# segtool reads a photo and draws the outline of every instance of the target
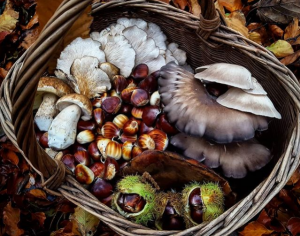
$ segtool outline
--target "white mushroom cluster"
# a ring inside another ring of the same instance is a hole
[[[274,118],[281,119],[281,116],[274,106],[271,100],[268,98],[267,93],[263,88],[247,69],[241,66],[223,63],[214,64],[201,67],[196,69],[197,74],[191,73],[174,63],[169,63],[161,69],[159,82],[161,99],[165,106],[164,111],[169,119],[181,133],[174,136],[170,139],[171,144],[183,150],[186,156],[200,161],[212,168],[221,167],[225,176],[236,178],[241,178],[245,177],[248,171],[254,171],[259,169],[266,165],[272,157],[270,150],[257,142],[255,139],[255,131],[265,131],[268,127],[268,118]]]

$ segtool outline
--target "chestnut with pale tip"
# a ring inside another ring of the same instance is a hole
[[[129,135],[134,135],[138,132],[139,126],[137,121],[134,120],[130,120],[128,121],[124,124],[123,129],[124,134]]]
[[[92,183],[95,177],[93,171],[89,168],[83,164],[78,164],[75,168],[75,174],[76,180],[82,184],[86,184],[88,185]]]
[[[57,99],[61,97],[74,92],[70,87],[61,80],[57,78],[53,77],[43,77],[39,80],[37,91],[35,97],[33,109],[38,109],[34,119],[35,122],[40,131],[48,131],[51,124],[54,118],[58,113],[58,111],[55,106]]]
[[[103,125],[105,120],[105,116],[104,112],[101,108],[97,108],[93,110],[93,116],[95,121],[99,127],[103,127],[101,126]]]
[[[94,162],[94,163],[89,166],[89,167],[93,172],[95,176],[96,179],[98,177],[101,178],[104,176],[105,171],[105,167],[103,163],[99,162]]]
[[[93,132],[94,131],[89,130],[85,130],[78,133],[78,134],[76,139],[79,144],[86,144],[91,142],[95,140],[95,136]]]
[[[74,153],[74,158],[76,163],[78,164],[82,164],[88,166],[91,164],[91,160],[89,156],[87,151],[78,151]]]
[[[95,122],[91,120],[87,121],[79,120],[78,124],[77,125],[77,129],[78,131],[82,131],[86,130],[95,131],[96,127],[96,123]]]
[[[111,140],[107,138],[102,138],[98,140],[97,143],[98,150],[99,150],[101,154],[104,159],[107,157],[106,150],[106,148],[108,144]]]
[[[88,148],[88,152],[91,157],[94,161],[99,161],[101,157],[101,154],[97,147],[97,143],[98,142],[94,141],[90,144],[89,144]]]
[[[169,141],[167,135],[163,131],[156,129],[154,129],[147,134],[154,140],[155,144],[155,150],[158,150],[163,151],[167,148]]]
[[[67,154],[63,156],[61,160],[64,164],[70,171],[74,172],[75,168],[75,161],[74,156],[70,154]]]
[[[125,133],[122,133],[120,137],[121,142],[123,143],[127,141],[134,142],[138,141],[137,140],[137,136],[136,134],[134,135],[129,135]]]
[[[131,104],[132,104],[137,107],[145,106],[149,101],[149,95],[146,90],[140,89],[136,89],[134,90],[133,91],[131,97]]]
[[[121,94],[122,91],[127,88],[128,84],[128,83],[125,77],[120,75],[115,75],[113,78],[113,86],[117,94]]]
[[[127,115],[121,114],[117,115],[113,120],[113,122],[119,129],[123,129],[124,124],[130,119],[126,116]]]
[[[153,139],[147,134],[141,134],[143,135],[139,136],[138,141],[138,146],[142,148],[144,150],[154,150],[155,148],[155,143]]]
[[[123,143],[122,150],[122,156],[124,160],[129,161],[132,157],[133,142],[127,141]]]
[[[130,103],[131,101],[131,97],[134,90],[138,88],[135,86],[130,86],[132,87],[128,87],[123,90],[122,89],[121,95],[121,99],[125,102]]]
[[[150,100],[150,105],[155,106],[160,106],[160,95],[158,91],[156,91],[151,95]]]
[[[122,144],[119,143],[114,141],[110,141],[107,145],[105,151],[105,152],[107,156],[108,157],[112,158],[116,160],[119,160],[122,156]]]
[[[133,107],[131,111],[131,115],[135,118],[138,119],[142,119],[143,112],[143,108],[137,107]]]
[[[105,166],[105,170],[104,177],[102,177],[106,180],[112,180],[116,175],[119,170],[119,165],[115,159],[113,158],[107,157],[104,164]]]
[[[101,131],[102,136],[105,138],[111,139],[115,137],[119,137],[120,133],[120,129],[112,122],[109,121],[107,122],[102,126]]]

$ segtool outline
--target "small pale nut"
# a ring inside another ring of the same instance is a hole
[[[158,91],[156,91],[151,95],[150,100],[150,105],[155,106],[160,106],[160,95]]]
[[[102,177],[106,180],[112,180],[115,176],[119,170],[119,165],[115,159],[108,157],[107,158],[104,164],[105,164],[105,170],[104,177]]]
[[[126,116],[127,115],[121,114],[117,115],[113,120],[113,122],[119,129],[123,129],[124,124],[130,119]]]
[[[77,142],[80,144],[84,144],[89,143],[95,140],[95,136],[93,132],[90,130],[83,130],[85,131],[81,131],[77,136]]]
[[[92,183],[94,179],[94,174],[92,170],[86,166],[82,164],[78,164],[75,169],[75,176],[77,181],[83,184],[87,184],[88,185]]]
[[[122,155],[123,159],[127,161],[131,160],[132,156],[133,143],[129,141],[127,141],[123,143],[122,150]]]
[[[97,142],[97,146],[103,158],[106,158],[107,157],[106,152],[106,148],[108,144],[111,140],[106,138],[101,138],[103,139],[99,139]]]
[[[147,134],[142,134],[138,139],[138,143],[139,147],[140,147],[144,150],[154,150],[155,148],[155,143],[153,139]]]
[[[156,129],[154,129],[148,133],[150,137],[154,140],[155,144],[155,150],[163,151],[167,148],[169,140],[168,139],[167,135],[163,131]]]

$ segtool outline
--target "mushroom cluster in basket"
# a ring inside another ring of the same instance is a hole
[[[35,118],[37,140],[50,156],[63,162],[81,184],[85,185],[101,202],[112,207],[122,215],[144,225],[150,225],[159,229],[182,229],[213,219],[222,214],[224,207],[224,199],[230,191],[226,190],[226,181],[199,162],[203,162],[211,168],[222,167],[225,177],[244,178],[248,170],[255,171],[266,165],[272,157],[271,151],[255,140],[255,131],[262,131],[268,129],[268,121],[266,117],[281,118],[262,87],[246,68],[240,66],[221,63],[197,68],[195,76],[193,69],[186,63],[187,55],[176,43],[168,42],[166,36],[156,24],[139,19],[119,18],[116,23],[99,32],[92,32],[87,39],[77,38],[62,51],[55,72],[56,77],[44,77],[40,79],[33,109],[38,109]],[[182,150],[185,158],[164,151],[175,149]],[[180,169],[191,165],[190,173],[197,173],[193,176],[187,176],[187,169]],[[168,164],[179,169],[168,169]]]

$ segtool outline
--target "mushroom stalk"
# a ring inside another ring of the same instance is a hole
[[[40,131],[48,131],[49,128],[53,120],[57,113],[57,111],[55,107],[55,104],[58,98],[57,96],[53,94],[48,93],[43,96],[43,100],[37,112],[34,120]]]
[[[62,150],[67,148],[73,144],[75,143],[76,136],[77,130],[77,124],[79,120],[81,113],[81,108],[77,105],[70,105],[62,110],[56,117],[53,121],[49,129],[48,134],[48,146],[54,150]]]

